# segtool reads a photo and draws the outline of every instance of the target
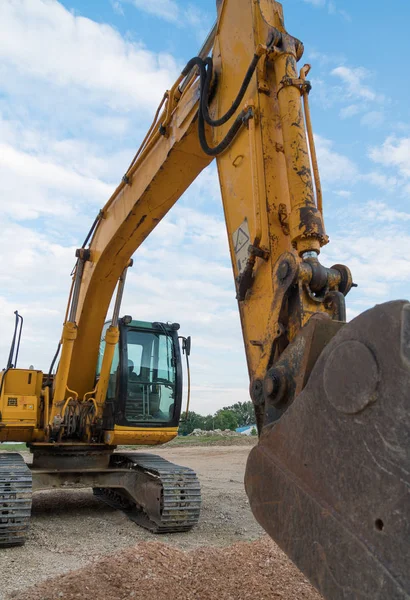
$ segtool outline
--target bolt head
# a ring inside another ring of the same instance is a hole
[[[280,265],[278,269],[278,278],[282,281],[286,278],[289,272],[289,268],[290,268],[289,264],[287,261],[283,261]]]
[[[273,371],[269,371],[265,377],[263,384],[263,389],[265,397],[268,397],[270,402],[274,401],[275,397],[278,393],[280,388],[280,377]]]

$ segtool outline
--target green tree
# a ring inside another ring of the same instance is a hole
[[[188,435],[195,429],[200,429],[208,431],[216,429],[227,429],[234,430],[238,427],[255,424],[255,416],[252,402],[239,402],[229,407],[225,407],[214,414],[205,416],[199,414],[189,410],[187,418],[183,413],[179,427],[179,435]]]
[[[234,411],[227,409],[223,409],[218,411],[215,415],[214,421],[214,425],[215,429],[220,429],[222,430],[229,429],[234,431],[238,426],[238,420],[236,415]]]
[[[235,413],[238,423],[237,427],[241,427],[254,424],[255,422],[255,414],[253,404],[250,400],[247,402],[238,402],[228,407],[225,406],[223,410],[227,410]]]
[[[196,413],[190,410],[186,418],[185,413],[181,418],[178,431],[178,435],[187,435],[195,429],[203,429],[204,427],[205,417]]]
[[[210,431],[214,429],[214,419],[215,419],[214,415],[206,415],[208,416],[204,417],[204,422],[203,429],[207,431]]]

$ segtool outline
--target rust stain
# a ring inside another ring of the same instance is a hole
[[[300,208],[300,220],[299,229],[304,231],[305,235],[313,235],[325,236],[321,215],[315,207],[310,207],[309,206]]]
[[[132,233],[134,233],[141,225],[145,220],[147,216],[148,215],[143,215],[140,220],[139,220]]]

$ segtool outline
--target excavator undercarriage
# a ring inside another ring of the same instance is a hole
[[[154,533],[170,533],[188,531],[198,522],[201,504],[201,492],[199,482],[194,471],[186,467],[176,465],[154,454],[114,452],[92,446],[74,445],[69,449],[64,445],[44,445],[39,448],[32,448],[34,462],[28,466],[21,455],[16,453],[1,454],[0,467],[0,547],[23,545],[26,539],[31,514],[32,492],[46,490],[92,488],[95,496],[114,508],[123,510],[132,521]]]

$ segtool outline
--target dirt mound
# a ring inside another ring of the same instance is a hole
[[[320,600],[321,596],[310,586],[308,582],[269,538],[265,537],[251,543],[240,542],[223,549],[205,547],[188,552],[157,542],[143,542],[112,556],[101,559],[86,567],[52,579],[19,593],[13,593],[8,597],[16,600],[69,600],[91,598],[102,600],[140,600],[149,598],[155,600],[246,600],[250,599],[267,600],[278,598],[290,600]]]

